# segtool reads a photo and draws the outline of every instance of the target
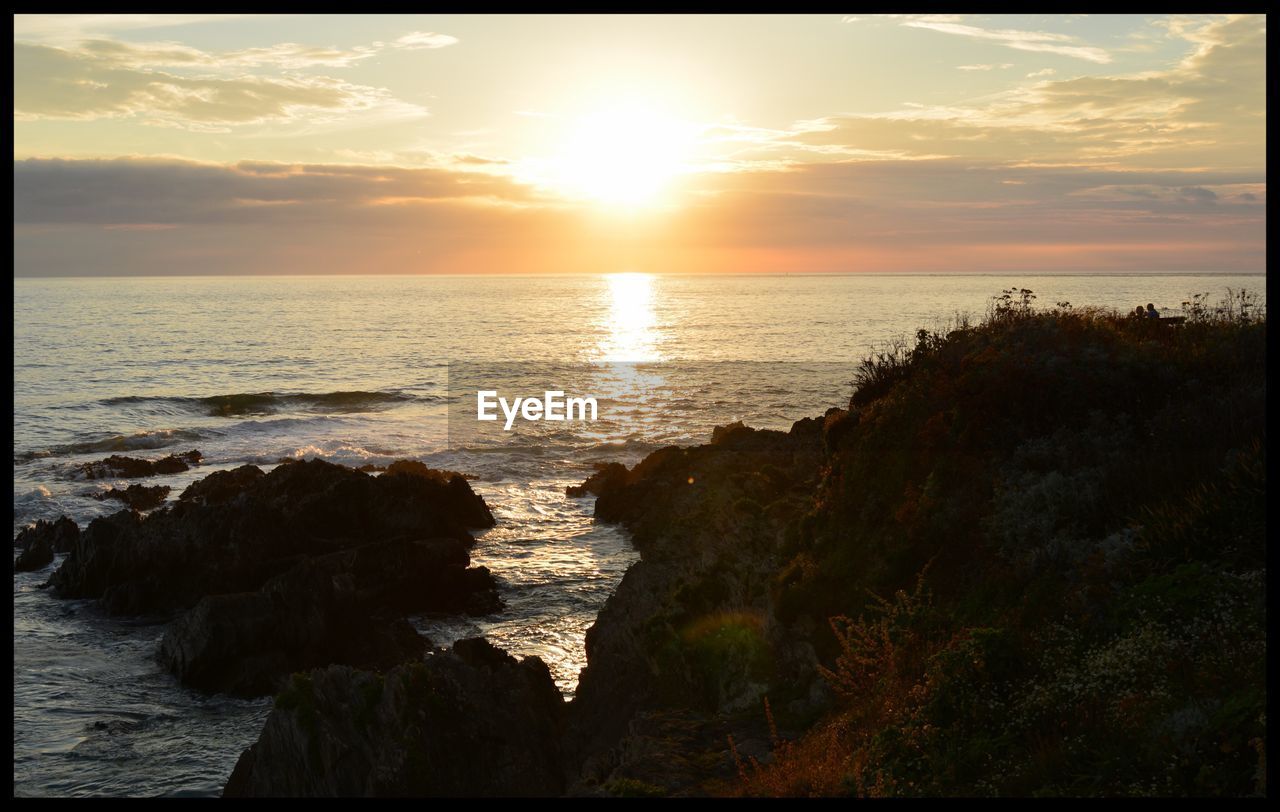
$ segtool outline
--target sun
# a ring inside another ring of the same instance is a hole
[[[552,161],[551,184],[570,196],[616,207],[639,208],[658,204],[674,179],[685,172],[696,134],[692,126],[642,105],[619,105],[581,116],[573,122],[559,155]]]

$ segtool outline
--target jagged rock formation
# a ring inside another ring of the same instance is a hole
[[[14,546],[21,551],[14,564],[15,571],[33,571],[43,568],[53,561],[55,554],[69,552],[79,535],[80,531],[78,524],[64,516],[55,521],[40,520],[35,524],[20,531],[15,538]]]
[[[554,796],[564,792],[564,767],[558,745],[565,706],[545,664],[535,656],[518,661],[481,639],[458,641],[451,651],[392,669],[382,676],[337,665],[296,677],[279,697],[258,741],[242,754],[225,788],[224,797],[260,796]]]

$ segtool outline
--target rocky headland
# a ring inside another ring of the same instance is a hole
[[[588,663],[573,702],[559,706],[540,676],[538,711],[493,718],[480,710],[451,717],[429,709],[437,695],[452,707],[504,706],[484,693],[522,668],[522,679],[546,669],[493,654],[483,676],[463,651],[406,667],[434,687],[385,699],[374,684],[409,685],[407,671],[380,679],[339,668],[312,674],[299,695],[282,693],[258,744],[244,754],[227,788],[228,794],[662,795],[1265,794],[1265,320],[1205,317],[1174,328],[1064,307],[1042,314],[1014,305],[978,325],[918,335],[914,345],[866,359],[847,407],[798,422],[787,433],[726,425],[701,447],[660,449],[635,466],[606,465],[570,494],[596,494],[596,518],[628,527],[640,556],[602,610],[586,641]],[[515,742],[534,750],[523,760],[492,760]],[[473,754],[476,738],[494,742],[494,753]],[[338,767],[339,742],[358,754]]]

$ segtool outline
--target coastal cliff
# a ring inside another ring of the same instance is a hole
[[[573,492],[597,494],[596,518],[628,527],[641,556],[604,607],[586,641],[588,663],[573,703],[513,722],[482,712],[429,717],[430,726],[414,726],[399,701],[380,701],[360,731],[357,750],[381,755],[353,762],[340,784],[321,776],[331,732],[356,724],[361,679],[346,671],[321,672],[320,708],[279,699],[260,742],[240,760],[228,794],[426,794],[757,795],[1265,795],[1265,320],[1232,315],[1194,319],[1176,327],[1061,307],[1041,314],[1013,303],[981,323],[932,334],[863,362],[849,407],[797,422],[787,433],[725,426],[705,446],[660,449],[632,468],[607,465]],[[448,753],[448,743],[478,738],[547,754],[519,780],[503,768],[462,770],[471,750]],[[464,652],[427,658],[485,697],[489,680],[451,663]],[[375,774],[383,762],[403,766],[385,783]],[[414,763],[417,746],[439,755]]]
[[[914,343],[864,361],[848,408],[797,424],[787,436],[729,426],[708,447],[660,451],[629,471],[611,468],[583,485],[599,493],[597,517],[631,527],[642,556],[590,631],[581,690],[570,710],[571,743],[580,748],[579,790],[643,786],[656,793],[794,795],[1265,794],[1265,321],[1230,312],[1171,326],[1061,307],[1042,314],[1014,301],[981,324],[938,334],[921,330]],[[737,769],[691,775],[661,768],[671,754],[637,747],[646,714],[677,711],[719,719],[729,752],[705,739],[685,743],[686,762],[702,747]],[[769,724],[769,752],[740,747],[751,714]],[[785,451],[753,459],[743,449],[773,442]],[[714,483],[714,495],[695,492],[698,483]]]

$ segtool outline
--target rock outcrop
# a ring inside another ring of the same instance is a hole
[[[571,707],[566,744],[571,769],[580,769],[577,792],[592,792],[634,774],[663,774],[659,764],[641,764],[635,754],[653,751],[651,747],[628,742],[636,736],[634,721],[671,710],[713,716],[756,707],[767,690],[785,683],[804,695],[815,678],[811,651],[795,648],[773,616],[769,590],[786,545],[785,528],[810,506],[822,456],[822,420],[796,422],[790,432],[758,431],[738,425],[717,429],[711,444],[687,449],[671,447],[654,452],[630,470],[615,465],[604,467],[580,487],[597,494],[596,519],[620,523],[629,529],[642,559],[630,568],[585,638],[588,661]],[[688,790],[674,773],[661,788],[664,792]]]
[[[729,780],[736,774],[725,734],[735,731],[744,742],[767,737],[762,716],[741,717],[775,681],[793,678],[789,662],[813,670],[805,652],[790,651],[772,620],[768,588],[784,542],[780,531],[810,499],[822,452],[821,420],[798,422],[790,432],[756,431],[738,425],[716,433],[711,444],[689,449],[663,448],[632,468],[606,465],[572,494],[597,493],[597,518],[628,526],[641,556],[609,600],[587,638],[588,661],[574,701],[564,707],[542,663],[532,658],[519,663],[481,640],[460,641],[452,652],[391,670],[383,677],[337,666],[292,678],[257,743],[240,758],[225,795],[537,795],[565,793],[596,795],[689,792],[706,779]]]
[[[32,571],[40,569],[52,562],[56,554],[69,552],[80,533],[78,525],[70,519],[64,516],[55,521],[40,520],[19,532],[15,539],[14,545],[20,552],[14,564],[15,571]]]
[[[145,486],[134,483],[123,489],[113,487],[110,490],[93,495],[95,499],[102,501],[113,499],[123,502],[129,507],[135,510],[142,511],[150,510],[162,504],[172,489],[165,485]]]
[[[160,645],[160,661],[185,684],[202,690],[250,696],[274,693],[291,673],[329,664],[341,664],[381,670],[420,657],[429,645],[403,618],[404,613],[434,612],[484,614],[501,608],[494,581],[486,568],[467,569],[468,557],[463,541],[445,538],[425,541],[388,541],[307,559],[254,592],[209,595],[169,625]]]
[[[564,792],[564,765],[558,745],[565,706],[545,664],[534,656],[519,661],[482,639],[460,640],[451,650],[379,675],[338,665],[296,676],[279,696],[257,742],[242,754],[224,790],[224,797],[554,796]]]
[[[192,466],[200,464],[203,458],[201,452],[194,449],[181,454],[171,454],[156,460],[150,460],[119,455],[112,455],[102,460],[81,464],[77,469],[85,479],[137,478],[185,472]]]
[[[469,568],[470,527],[492,526],[492,513],[461,475],[409,464],[375,478],[350,468],[316,460],[283,465],[267,474],[252,466],[216,472],[188,487],[174,504],[144,517],[129,509],[94,521],[70,544],[70,554],[49,580],[60,597],[95,598],[109,614],[177,615],[160,644],[159,660],[186,684],[199,689],[250,696],[274,692],[293,671],[337,663],[381,670],[420,657],[429,644],[403,618],[408,613],[489,613],[501,608],[495,581],[485,568]]]
[[[201,690],[247,696],[265,695],[281,689],[290,674],[324,665],[340,663],[379,671],[421,657],[430,644],[402,617],[386,613],[385,608],[362,599],[351,577],[335,577],[314,560],[307,560],[253,592],[209,595],[168,626],[159,648],[159,661],[185,684]]]
[[[175,504],[142,518],[128,510],[92,521],[80,536],[50,582],[62,597],[99,599],[106,611],[116,614],[165,614],[189,608],[205,595],[251,591],[308,557],[348,550],[378,541],[453,538],[467,547],[473,541],[465,528],[492,526],[493,515],[460,475],[433,477],[402,473],[373,477],[346,467],[313,460],[280,466],[266,475],[252,466],[216,473],[186,489]]]

